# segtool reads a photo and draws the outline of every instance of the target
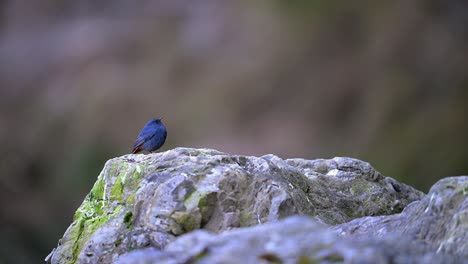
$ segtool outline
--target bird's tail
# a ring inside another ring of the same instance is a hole
[[[142,151],[142,150],[141,146],[135,146],[132,151],[132,154],[135,154]]]

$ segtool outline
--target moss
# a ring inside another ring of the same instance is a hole
[[[208,197],[206,196],[202,196],[204,197],[201,197],[198,203],[198,208],[202,209],[202,208],[206,207],[209,203],[208,202]]]
[[[104,195],[104,187],[103,174],[101,173],[98,177],[98,179],[94,185],[92,189],[83,202],[77,210],[74,216],[74,221],[84,218],[91,218],[97,215],[103,215],[103,209],[106,204],[106,200],[103,199]]]
[[[77,210],[74,216],[74,221],[68,236],[68,240],[74,244],[71,247],[72,253],[71,251],[72,258],[66,263],[75,263],[83,245],[87,240],[89,233],[93,233],[98,227],[99,223],[103,223],[105,221],[99,221],[101,216],[103,215],[104,199],[103,201],[104,193],[104,176],[102,172],[99,176],[92,189],[85,199],[85,200]]]
[[[67,263],[75,263],[78,257],[81,247],[81,243],[79,243],[82,239],[82,232],[84,228],[85,221],[82,217],[73,223],[73,228],[69,236],[72,241],[74,241],[74,243],[72,247],[72,259]]]
[[[129,195],[126,201],[127,204],[134,204],[136,199],[136,195],[137,194],[133,193]]]
[[[360,196],[364,194],[365,193],[369,192],[369,185],[367,181],[360,180],[356,180],[352,182],[352,185],[350,191],[352,195],[356,196]]]
[[[202,251],[193,257],[193,262],[190,263],[196,263],[200,261],[207,256],[208,256],[208,249],[206,249]]]
[[[114,177],[116,178],[114,183],[110,190],[110,199],[116,201],[123,203],[128,203],[133,204],[135,201],[135,193],[140,181],[139,181],[144,167],[140,164],[131,165],[125,164],[118,167],[116,165],[116,169],[118,169],[118,174]]]
[[[468,196],[468,185],[462,185],[457,188],[457,192],[458,192],[463,195],[466,196]]]
[[[343,263],[345,261],[344,257],[337,253],[333,254],[331,254],[327,256],[322,259],[320,259],[326,261],[326,263]]]
[[[133,166],[120,162],[105,165],[108,169],[102,172],[88,195],[85,200],[77,210],[74,216],[74,222],[69,234],[68,240],[72,243],[71,251],[72,258],[67,263],[75,263],[83,247],[89,239],[96,231],[124,208],[123,203],[129,203],[131,204],[135,202],[135,192],[138,186],[142,170],[141,165],[137,164]],[[124,221],[129,228],[132,222],[133,214],[130,212],[125,215]],[[114,184],[111,187],[110,180],[115,178]],[[130,193],[125,200],[125,192]],[[113,205],[115,201],[119,202],[117,206]],[[108,194],[106,189],[110,187],[110,191]]]
[[[201,216],[198,214],[196,214],[188,212],[177,212],[172,215],[172,217],[182,228],[185,232],[188,232],[197,229],[199,229],[201,224]]]
[[[340,207],[347,216],[353,219],[365,216],[370,214],[375,215],[386,215],[398,213],[402,211],[404,207],[400,205],[391,206],[391,201],[389,200],[392,194],[387,195],[385,190],[382,195],[376,195],[374,184],[364,180],[359,179],[354,181],[353,182],[350,190],[351,194],[359,199],[366,199],[362,201],[363,206],[358,209],[350,208]]]
[[[115,181],[110,190],[110,196],[109,198],[116,201],[123,202],[124,187],[125,185],[126,178],[129,173],[128,172],[128,166],[129,165],[125,164],[119,168],[119,174],[116,170],[115,174],[113,170],[114,170],[118,169],[116,168],[117,166],[110,169],[109,173],[111,177],[115,177]],[[117,176],[112,176],[115,175]]]
[[[201,192],[200,190],[196,190],[186,196],[184,200],[184,204],[187,209],[187,210],[191,210],[195,208],[199,207],[200,203],[201,200],[206,197],[207,193],[205,192]]]
[[[241,211],[239,217],[240,226],[242,227],[246,227],[250,226],[255,225],[254,221],[251,214],[247,213],[246,211]]]
[[[133,221],[133,213],[131,212],[127,212],[124,217],[123,221],[126,225],[127,228],[131,228],[130,227]]]
[[[311,258],[307,256],[302,256],[298,259],[297,264],[313,264],[320,263],[319,261],[313,258]]]
[[[198,207],[202,217],[202,225],[206,224],[210,219],[214,211],[215,207],[216,195],[217,197],[216,193],[211,193],[206,196],[200,199],[199,204],[198,202]]]
[[[91,198],[100,199],[104,199],[104,188],[105,190],[104,183],[104,177],[103,172],[101,172],[98,177],[98,178],[90,192],[89,196],[91,196]]]
[[[103,225],[112,217],[118,213],[123,207],[120,205],[116,207],[110,212],[106,213],[98,206],[90,206],[90,204],[94,204],[96,201],[86,201],[80,206],[75,215],[74,226],[70,234],[70,241],[73,241],[73,250],[72,254],[73,258],[67,263],[75,263],[81,250],[84,245],[95,231]],[[99,210],[95,210],[92,208],[99,208]]]

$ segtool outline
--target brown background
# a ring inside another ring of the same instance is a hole
[[[385,4],[375,1],[329,1],[322,0],[256,1],[122,1],[18,1],[0,1],[0,139],[2,144],[0,167],[0,263],[39,263],[55,245],[71,221],[74,212],[90,189],[106,160],[129,153],[138,132],[148,119],[163,115],[170,134],[162,151],[181,146],[214,148],[232,154],[260,155],[272,153],[284,158],[301,157],[309,159],[348,156],[366,160],[383,173],[425,191],[441,177],[464,174],[468,171],[467,117],[468,81],[468,1],[418,1],[396,0]]]

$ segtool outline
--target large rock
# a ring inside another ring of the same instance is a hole
[[[345,223],[361,217],[400,213],[406,205],[423,197],[423,193],[380,174],[367,163],[349,158],[336,158],[328,160],[310,160],[296,159],[284,160],[272,155],[257,157],[228,155],[214,150],[178,148],[167,152],[145,155],[127,155],[108,161],[93,188],[75,214],[73,223],[66,231],[57,248],[46,259],[52,263],[110,263],[126,252],[145,247],[161,249],[180,235],[201,228],[215,233],[239,227],[248,227],[273,221],[296,214],[313,216],[321,222],[332,225]]]
[[[461,176],[459,177],[451,177],[443,179],[436,183],[422,200],[415,202],[406,207],[402,213],[388,216],[370,217],[364,217],[336,226],[335,229],[345,236],[362,237],[375,236],[379,237],[396,236],[401,240],[410,241],[426,244],[434,252],[442,252],[461,255],[468,260],[468,176]]]
[[[200,231],[192,232],[177,239],[163,250],[151,249],[140,249],[122,255],[118,260],[118,264],[158,263],[163,264],[192,263],[221,263],[225,264],[246,263],[399,263],[438,263],[442,264],[459,263],[468,263],[468,176],[446,178],[436,183],[422,200],[413,202],[400,214],[360,218],[330,228],[308,218],[291,217],[281,222],[234,230],[217,235]]]
[[[191,263],[207,264],[220,263],[224,264],[255,263],[265,264],[272,263],[294,264],[331,263],[354,263],[359,264],[366,263],[370,264],[391,263],[399,264],[418,263],[444,264],[463,263],[463,259],[459,257],[431,251],[423,244],[415,243],[395,237],[383,238],[369,237],[365,239],[353,239],[340,237],[323,225],[305,217],[292,216],[283,221],[228,231],[219,235],[211,234],[205,231],[194,231],[177,239],[166,247],[163,251],[152,248],[136,250],[122,255],[115,264],[168,264]]]

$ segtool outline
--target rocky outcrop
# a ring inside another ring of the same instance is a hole
[[[381,237],[396,236],[395,242],[403,240],[416,242],[427,245],[432,252],[443,252],[451,254],[460,255],[468,261],[468,176],[461,176],[459,177],[449,177],[441,180],[434,185],[426,196],[421,200],[413,203],[406,207],[402,213],[394,215],[375,217],[364,217],[339,225],[334,228],[343,235],[347,236],[364,238],[370,236]]]
[[[123,263],[139,263],[183,263],[178,261],[209,263],[216,263],[222,256],[241,255],[246,258],[232,258],[244,262],[252,259],[282,263],[297,263],[292,261],[299,261],[327,259],[327,254],[317,248],[330,249],[331,258],[340,255],[339,259],[348,260],[352,252],[361,251],[387,259],[397,256],[406,259],[428,258],[448,260],[464,253],[449,246],[460,236],[450,236],[451,232],[459,231],[466,226],[466,202],[457,219],[465,222],[447,233],[446,239],[430,240],[435,244],[424,244],[425,240],[402,231],[409,240],[401,242],[402,248],[392,246],[391,234],[380,237],[378,231],[371,233],[370,229],[352,227],[361,220],[376,223],[388,223],[382,218],[395,219],[399,215],[403,218],[410,218],[404,214],[415,214],[410,209],[430,198],[414,203],[399,214],[410,203],[422,199],[424,194],[391,178],[383,176],[367,163],[349,158],[336,158],[327,160],[281,159],[272,155],[257,157],[230,155],[213,150],[179,148],[165,152],[145,155],[127,155],[108,161],[93,188],[75,214],[74,221],[65,233],[58,246],[48,257],[47,261],[53,263],[111,263],[117,260]],[[431,251],[439,242],[446,244],[438,250],[450,255],[436,254]],[[277,221],[296,214],[309,216],[314,218],[294,218],[281,222]],[[275,246],[265,252],[259,249],[271,247],[272,243],[282,248],[282,253],[275,250]],[[302,242],[314,239],[321,240],[306,246]],[[456,213],[443,206],[444,213]],[[235,244],[244,244],[244,247],[229,245],[229,241]],[[422,243],[410,243],[413,238]],[[448,216],[439,221],[447,221]],[[336,226],[331,231],[329,225]],[[293,243],[297,248],[292,250]]]
[[[152,248],[136,250],[122,255],[115,264],[133,264],[156,263],[166,264],[187,263],[198,263],[202,264],[221,263],[225,264],[256,263],[266,264],[271,263],[298,264],[321,263],[370,263],[374,264],[385,263],[405,264],[410,263],[430,263],[434,264],[463,263],[460,258],[452,255],[438,254],[429,250],[425,245],[395,238],[387,238],[369,237],[365,239],[352,239],[338,236],[336,232],[329,230],[326,226],[306,217],[292,216],[283,221],[228,231],[219,235],[211,234],[205,231],[195,231],[181,237],[169,244],[163,251]]]

